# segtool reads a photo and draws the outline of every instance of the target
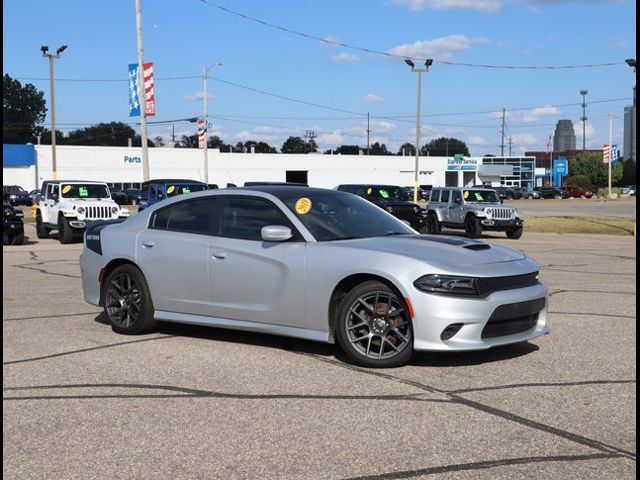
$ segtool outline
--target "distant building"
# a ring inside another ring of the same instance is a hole
[[[624,152],[624,156],[625,160],[630,158],[634,161],[636,161],[636,139],[637,135],[636,122],[636,109],[635,86],[634,89],[634,94],[633,105],[624,108],[624,146],[623,144]]]
[[[574,150],[556,151],[552,152],[554,160],[560,157],[563,157],[571,161],[575,159],[577,155],[584,153],[591,153],[602,154],[602,149],[594,149],[578,150],[572,149]],[[540,168],[549,168],[550,162],[550,153],[545,151],[525,151],[525,156],[535,157],[536,161],[536,166]]]
[[[553,143],[553,148],[554,152],[567,151],[576,150],[576,138],[573,124],[571,120],[563,119],[565,120],[559,120],[556,126]]]

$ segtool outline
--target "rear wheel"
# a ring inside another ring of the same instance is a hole
[[[154,311],[151,297],[147,283],[141,271],[130,263],[118,267],[107,276],[104,285],[104,310],[108,317],[114,331],[123,334],[138,334],[150,331],[155,327]]]
[[[466,235],[471,238],[479,238],[482,233],[482,227],[478,218],[470,214],[465,220],[464,226]]]
[[[42,220],[42,216],[40,211],[38,210],[36,213],[36,229],[37,237],[40,239],[44,239],[49,238],[49,233],[50,233],[49,229],[45,227]]]
[[[506,231],[506,236],[510,239],[518,239],[522,236],[523,232],[523,227],[521,227],[514,230],[512,230]]]
[[[72,242],[74,238],[74,233],[72,228],[69,224],[69,222],[64,216],[60,216],[58,223],[58,232],[59,240],[61,244],[67,244]]]
[[[441,226],[435,213],[430,213],[427,215],[426,226],[426,232],[430,234],[436,234],[440,233],[441,229]]]
[[[336,329],[336,336],[340,345],[347,356],[356,363],[363,366],[384,368],[400,366],[408,362],[413,354],[413,334],[410,314],[403,298],[387,285],[377,281],[367,281],[353,288],[344,298],[339,308]]]

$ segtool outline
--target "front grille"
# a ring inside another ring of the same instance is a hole
[[[482,331],[481,338],[490,338],[509,335],[526,331],[535,327],[538,321],[539,313],[545,306],[546,301],[544,297],[534,300],[513,304],[502,305],[495,310]]]
[[[538,272],[528,274],[502,277],[478,278],[476,281],[476,287],[478,295],[482,296],[486,296],[497,291],[509,290],[528,287],[538,283]]]
[[[416,216],[416,213],[413,206],[397,206],[393,205],[391,213],[395,216],[399,218],[406,219],[410,219]]]
[[[508,208],[489,208],[485,211],[491,216],[492,219],[510,219],[512,215],[512,209]]]
[[[110,219],[111,217],[110,207],[106,206],[90,206],[86,208],[86,219]]]

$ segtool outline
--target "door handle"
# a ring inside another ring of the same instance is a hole
[[[145,248],[152,248],[154,245],[154,243],[152,242],[143,242],[142,246]]]
[[[215,259],[222,260],[226,258],[226,253],[222,252],[215,252],[212,254],[212,258]]]

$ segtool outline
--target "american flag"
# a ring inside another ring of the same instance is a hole
[[[603,147],[603,162],[605,163],[609,163],[611,155],[611,149],[609,144],[605,144]]]
[[[144,81],[146,102],[145,109],[145,116],[156,116],[156,110],[154,89],[153,66],[153,62],[148,63],[144,63],[143,73]]]
[[[549,153],[551,152],[552,140],[552,134],[550,134],[546,147],[547,147],[547,153]]]
[[[198,148],[203,149],[205,144],[206,131],[203,119],[198,119],[197,123],[198,127]]]

